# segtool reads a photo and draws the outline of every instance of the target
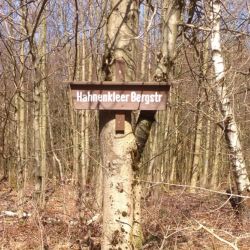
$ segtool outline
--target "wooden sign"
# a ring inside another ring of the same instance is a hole
[[[74,107],[77,109],[86,110],[165,110],[166,108],[168,92],[171,86],[165,83],[149,82],[78,82],[74,82],[70,83],[70,87],[73,100]]]

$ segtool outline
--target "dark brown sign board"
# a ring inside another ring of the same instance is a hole
[[[73,100],[74,109],[89,110],[156,110],[165,110],[166,108],[168,93],[171,85],[165,83],[151,82],[71,82],[70,85],[71,92]]]

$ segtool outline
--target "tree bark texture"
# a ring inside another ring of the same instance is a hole
[[[211,172],[210,186],[212,189],[216,189],[218,185],[220,164],[219,160],[221,152],[221,136],[222,138],[221,132],[218,127],[215,130],[215,132],[214,137],[216,138],[215,141],[215,147],[213,163],[212,168],[211,166],[212,174]]]
[[[197,186],[198,179],[200,172],[200,160],[201,148],[202,130],[202,118],[201,104],[199,98],[200,100],[201,96],[199,93],[198,98],[197,108],[196,121],[196,127],[194,145],[194,152],[193,156],[192,169],[191,174],[192,172],[191,181],[191,187],[190,191],[193,192],[194,192],[196,191],[195,187]]]
[[[166,0],[162,2],[163,10],[163,27],[162,31],[163,33],[163,38],[161,50],[158,54],[157,68],[154,77],[156,81],[161,81],[166,82],[172,78],[172,73],[174,64],[175,54],[175,50],[176,42],[177,38],[178,24],[180,20],[181,12],[181,1],[177,0],[170,2]],[[135,130],[135,132],[138,148],[138,154],[136,157],[138,162],[139,162],[150,132],[152,125],[154,121],[155,112],[145,112],[141,111],[138,120]]]
[[[135,137],[132,130],[131,119],[131,113],[126,111],[125,118],[125,129],[124,134],[116,134],[115,125],[115,112],[107,111],[102,111],[100,114],[100,134],[103,174],[103,230],[102,249],[142,249],[137,245],[140,245],[141,237],[140,233],[134,229],[134,219],[135,203],[134,195],[138,195],[134,188],[138,184],[134,180],[136,176],[133,166],[133,159],[134,153],[137,149]],[[138,1],[132,0],[112,0],[110,8],[111,11],[107,21],[106,49],[102,68],[105,80],[118,81],[124,80],[129,81],[135,80],[135,65],[134,57],[136,46],[135,39],[132,39],[137,35],[138,12]]]
[[[163,3],[163,31],[162,29],[163,35],[163,41],[161,51],[157,54],[158,62],[156,72],[154,77],[158,81],[166,81],[172,77],[172,71],[173,69],[176,50],[176,41],[178,33],[178,24],[180,20],[181,14],[181,7],[182,9],[181,2],[183,1],[177,0],[170,1],[168,0],[164,0]]]
[[[20,69],[21,74],[20,75],[19,90],[17,94],[17,149],[17,179],[18,199],[18,203],[17,201],[18,208],[20,213],[22,213],[23,199],[23,192],[25,181],[24,175],[26,166],[26,163],[27,159],[25,159],[25,141],[26,143],[25,134],[25,129],[26,125],[25,118],[26,105],[25,101],[24,90],[24,56],[25,51],[24,46],[24,42],[21,43],[20,54],[20,60],[21,64]],[[21,21],[21,27],[24,28],[25,22],[24,24],[24,19],[22,16]],[[22,8],[22,14],[24,14],[24,8]]]
[[[207,119],[206,127],[207,131],[206,130],[205,147],[205,152],[203,166],[203,170],[201,178],[201,185],[202,187],[206,187],[208,180],[208,173],[210,161],[210,150],[211,144],[210,146],[211,128],[211,123],[210,119]]]
[[[40,29],[41,38],[40,43],[37,50],[33,40],[30,41],[30,43],[32,54],[32,62],[34,66],[35,81],[34,84],[34,119],[33,123],[34,129],[34,140],[35,166],[35,177],[36,181],[35,188],[35,198],[38,205],[42,208],[45,204],[45,195],[46,169],[46,142],[47,120],[47,106],[46,79],[46,45],[47,21],[44,15],[42,22],[41,31]],[[42,18],[42,14],[45,7],[46,1],[44,1],[39,13],[38,19]],[[31,38],[32,40],[34,35],[32,32]]]
[[[241,143],[240,141],[238,128],[236,123],[234,114],[225,81],[225,65],[224,60],[222,54],[221,46],[220,29],[220,17],[221,13],[220,6],[220,1],[216,0],[210,2],[211,4],[211,17],[212,25],[211,42],[212,58],[214,67],[215,77],[215,84],[214,88],[216,92],[218,98],[222,119],[222,124],[226,140],[229,150],[230,154],[230,158],[234,171],[238,190],[240,193],[246,190],[250,190],[250,184],[246,167],[246,163],[243,155]]]
[[[135,138],[132,132],[132,128],[129,119],[125,123],[125,131],[124,135],[115,135],[115,120],[111,119],[106,123],[101,132],[100,139],[102,143],[101,150],[103,158],[104,176],[104,193],[103,216],[103,238],[102,249],[130,249],[133,220],[133,196],[132,192],[133,188],[133,178],[134,180],[132,165],[132,152],[136,150]]]

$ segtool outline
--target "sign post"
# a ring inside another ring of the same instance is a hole
[[[70,85],[73,101],[74,106],[76,109],[95,110],[164,110],[166,109],[167,100],[168,92],[171,86],[164,84],[160,83],[144,82],[77,82],[71,82]]]
[[[170,87],[168,84],[155,82],[111,82],[106,81],[102,82],[71,82],[70,85],[71,93],[73,100],[74,109],[87,110],[112,110],[116,112],[116,131],[120,132],[124,131],[125,111],[142,110],[146,110],[150,111],[157,110],[164,110],[166,109],[168,94]]]

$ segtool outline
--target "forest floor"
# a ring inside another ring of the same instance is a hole
[[[242,221],[236,218],[235,214],[227,200],[227,196],[217,193],[200,191],[195,194],[191,194],[185,189],[176,188],[167,191],[162,189],[157,195],[152,195],[146,199],[142,200],[142,212],[144,236],[144,244],[143,249],[155,250],[158,249],[171,249],[192,250],[213,249],[220,250],[235,249],[246,250],[250,249],[250,217],[246,218]],[[38,210],[33,202],[32,193],[33,188],[27,187],[24,191],[25,198],[23,207],[26,213],[24,217],[19,217],[15,214],[17,207],[17,192],[11,188],[7,182],[0,182],[0,250],[10,249],[13,250],[18,249],[22,250],[31,249],[61,249],[100,249],[101,225],[101,220],[92,221],[92,219],[97,217],[99,211],[93,210],[95,198],[91,194],[90,187],[84,195],[84,201],[79,209],[79,199],[77,189],[69,184],[62,184],[56,187],[51,184],[46,193],[46,207],[42,210]]]

